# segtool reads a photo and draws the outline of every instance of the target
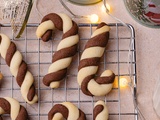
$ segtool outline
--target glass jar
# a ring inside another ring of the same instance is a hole
[[[159,28],[160,28],[160,0],[124,0],[125,5],[129,13],[135,20],[141,24],[142,24],[148,27]]]
[[[31,11],[33,4],[34,0],[0,0],[0,19],[10,21],[14,35],[16,38],[20,38],[25,28]]]
[[[153,101],[153,107],[157,115],[160,117],[160,94],[159,96],[160,90],[160,76],[159,76],[155,85],[154,90],[152,101]]]

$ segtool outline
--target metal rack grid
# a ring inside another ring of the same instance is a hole
[[[27,63],[29,67],[29,70],[33,73],[38,96],[39,96],[39,102],[33,105],[26,104],[21,96],[20,89],[16,82],[15,78],[11,74],[8,67],[5,62],[1,57],[0,62],[0,70],[4,76],[3,81],[1,85],[0,91],[0,97],[5,97],[6,95],[17,99],[21,104],[25,106],[29,114],[30,120],[47,120],[47,114],[54,104],[60,103],[65,101],[69,101],[78,106],[81,110],[85,112],[88,120],[93,120],[92,114],[94,103],[98,100],[103,100],[105,101],[109,111],[109,120],[138,120],[138,113],[134,104],[134,100],[136,101],[137,80],[136,75],[136,60],[135,37],[134,28],[128,24],[128,28],[119,23],[114,23],[108,24],[111,29],[110,34],[110,38],[104,55],[101,61],[99,71],[96,75],[100,75],[105,69],[110,69],[114,71],[116,75],[116,79],[117,83],[115,82],[113,89],[109,94],[103,97],[95,97],[85,96],[81,91],[79,87],[76,79],[77,73],[77,69],[79,62],[80,56],[83,50],[85,44],[90,37],[95,28],[96,28],[97,24],[90,24],[79,24],[79,28],[80,40],[78,54],[74,57],[73,62],[71,65],[67,76],[58,89],[51,89],[43,85],[42,80],[43,76],[47,73],[48,68],[51,63],[52,54],[54,53],[58,44],[61,39],[62,32],[56,32],[54,39],[49,41],[50,42],[45,43],[40,40],[36,38],[35,33],[38,24],[28,24],[23,35],[20,39],[15,39],[12,31],[10,25],[6,24],[4,25],[0,25],[0,32],[4,33],[10,37],[14,41],[17,46],[18,50],[20,50],[22,54],[24,59]],[[132,81],[133,87],[133,91],[131,91],[129,87],[124,88],[120,88],[120,78],[124,77]],[[5,120],[9,119],[9,115],[4,115]]]

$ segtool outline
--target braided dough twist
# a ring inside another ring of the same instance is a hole
[[[109,32],[110,28],[104,23],[102,23],[98,25],[97,29],[96,29],[91,37],[91,38],[86,44],[85,49],[82,54],[80,62],[78,69],[78,82],[81,87],[82,92],[87,95],[92,96],[103,96],[107,94],[112,88],[112,84],[114,81],[115,76],[113,72],[111,70],[107,70],[102,73],[101,76],[94,80],[96,72],[98,71],[98,67],[100,60],[104,53],[106,45],[107,45],[109,37]]]
[[[18,101],[14,99],[9,97],[4,97],[6,98],[0,98],[0,115],[4,114],[10,114],[12,120],[28,120],[28,114],[25,108],[21,105],[20,105]],[[0,120],[3,120],[1,116],[0,116]]]
[[[97,101],[94,106],[93,115],[93,120],[108,120],[109,116],[108,111],[108,109],[104,102],[105,101]]]
[[[64,103],[54,105],[52,109],[49,111],[48,116],[48,120],[63,120],[63,118],[67,119],[68,120],[86,120],[86,117],[84,113],[73,104],[69,102],[62,102]]]
[[[77,50],[77,45],[79,41],[78,31],[78,27],[76,23],[70,19],[67,15],[63,14],[58,14],[53,13],[46,15],[42,20],[42,22],[37,29],[36,34],[38,38],[42,38],[43,41],[48,41],[52,34],[52,31],[56,28],[59,30],[63,30],[63,35],[62,39],[57,48],[57,50],[53,56],[52,60],[52,64],[50,66],[48,70],[48,74],[44,76],[43,81],[43,82],[46,86],[50,86],[52,88],[58,88],[60,84],[60,81],[64,79],[67,73],[67,70],[72,61],[73,56],[76,54]]]
[[[33,75],[28,71],[27,64],[22,60],[22,56],[20,52],[17,50],[16,46],[6,35],[2,34],[0,34],[0,52],[1,56],[5,59],[6,63],[10,68],[11,74],[16,78],[17,82],[17,83],[21,88],[21,93],[25,101],[29,103],[29,104],[33,104],[33,103],[37,102],[38,98],[35,91],[35,87],[33,83],[34,81]]]

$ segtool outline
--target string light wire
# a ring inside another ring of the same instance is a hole
[[[133,63],[133,59],[131,50],[132,48],[133,42],[132,38],[131,38],[129,46],[128,61],[128,70],[130,77],[130,82],[128,82],[128,86],[130,87],[132,95],[133,101],[134,106],[137,111],[139,115],[139,118],[142,120],[146,120],[146,119],[141,111],[135,98],[134,95],[133,91],[134,91],[133,79],[132,72],[133,74],[132,69],[133,71],[132,66],[133,65],[129,65]],[[106,0],[103,0],[103,4],[106,10],[106,13],[115,20],[121,23],[122,23],[128,30],[129,28],[126,23],[125,23],[121,20],[111,14],[110,13],[106,5]],[[131,35],[131,32],[129,29],[130,33]]]

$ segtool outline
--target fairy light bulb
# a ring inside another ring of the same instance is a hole
[[[97,23],[99,20],[99,16],[96,14],[92,14],[90,17],[90,22],[93,23]]]
[[[129,85],[130,87],[130,78],[127,76],[118,76],[120,77],[116,76],[114,81],[113,86],[115,88],[119,88],[117,87],[121,88],[125,88],[124,89],[128,87]]]
[[[120,86],[121,88],[125,88],[128,84],[128,80],[125,78],[120,78]]]
[[[106,12],[106,9],[104,5],[102,5],[101,10],[104,12]],[[110,5],[106,3],[106,6],[109,12],[111,9]]]

